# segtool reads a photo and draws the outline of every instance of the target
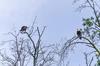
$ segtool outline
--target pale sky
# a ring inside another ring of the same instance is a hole
[[[74,0],[0,0],[0,38],[1,36],[0,41],[5,40],[6,40],[6,36],[5,33],[9,32],[15,30],[13,29],[19,30],[21,26],[26,25],[31,25],[33,20],[34,20],[35,16],[37,16],[37,18],[36,22],[40,27],[47,26],[46,30],[44,34],[44,41],[49,42],[54,42],[54,43],[58,42],[63,39],[67,39],[73,37],[71,36],[75,35],[75,33],[76,29],[81,27],[82,21],[82,17],[85,12],[83,13],[77,12],[75,11],[77,7],[78,6],[72,5],[73,1]],[[72,57],[74,57],[71,63],[73,63],[69,66],[79,66],[79,64],[81,64],[81,58],[80,60],[81,54],[79,57],[78,52],[77,54]],[[83,51],[81,50],[77,50],[81,53],[80,51]],[[80,65],[83,66],[84,66],[84,65]]]

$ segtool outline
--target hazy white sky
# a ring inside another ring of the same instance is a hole
[[[6,33],[15,29],[16,27],[17,30],[20,29],[21,26],[23,25],[27,25],[32,24],[32,22],[34,18],[37,14],[38,13],[36,13],[41,6],[41,5],[45,3],[45,0],[0,0],[0,36],[2,36],[2,34]]]
[[[82,13],[76,12],[75,11],[76,8],[75,5],[72,5],[73,0],[0,0],[0,38],[1,36],[0,41],[4,40],[2,39],[7,39],[4,37],[6,37],[5,33],[9,32],[15,29],[19,30],[22,25],[29,25],[27,26],[31,25],[33,20],[34,20],[35,16],[37,16],[37,21],[36,21],[37,23],[40,27],[47,26],[47,28],[44,34],[44,37],[45,41],[50,42],[55,42],[60,41],[60,40],[68,37],[69,38],[73,36],[74,35],[77,28],[81,27],[82,21],[81,22],[82,18],[81,20],[82,16]],[[72,65],[77,66],[78,66],[80,59],[75,57],[72,62],[73,64],[70,65],[74,66]],[[76,56],[79,54],[74,55]],[[82,55],[78,56],[81,57],[81,56]],[[81,51],[80,49],[79,51]],[[75,61],[76,60],[78,61]]]

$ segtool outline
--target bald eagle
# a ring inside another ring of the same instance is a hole
[[[80,40],[82,38],[82,34],[81,30],[77,30],[77,35]]]
[[[22,26],[20,30],[22,33],[23,31],[26,32],[26,29],[29,27],[25,26]]]

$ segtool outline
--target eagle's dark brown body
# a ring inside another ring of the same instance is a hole
[[[82,34],[80,30],[77,30],[77,35],[80,40],[82,38]]]
[[[22,26],[20,31],[26,31],[27,27],[28,26]]]

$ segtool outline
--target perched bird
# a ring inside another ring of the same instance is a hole
[[[25,26],[22,26],[20,30],[22,33],[23,31],[26,32],[26,29],[29,27]]]
[[[80,40],[82,38],[82,34],[81,29],[79,30],[77,30],[77,35]]]

